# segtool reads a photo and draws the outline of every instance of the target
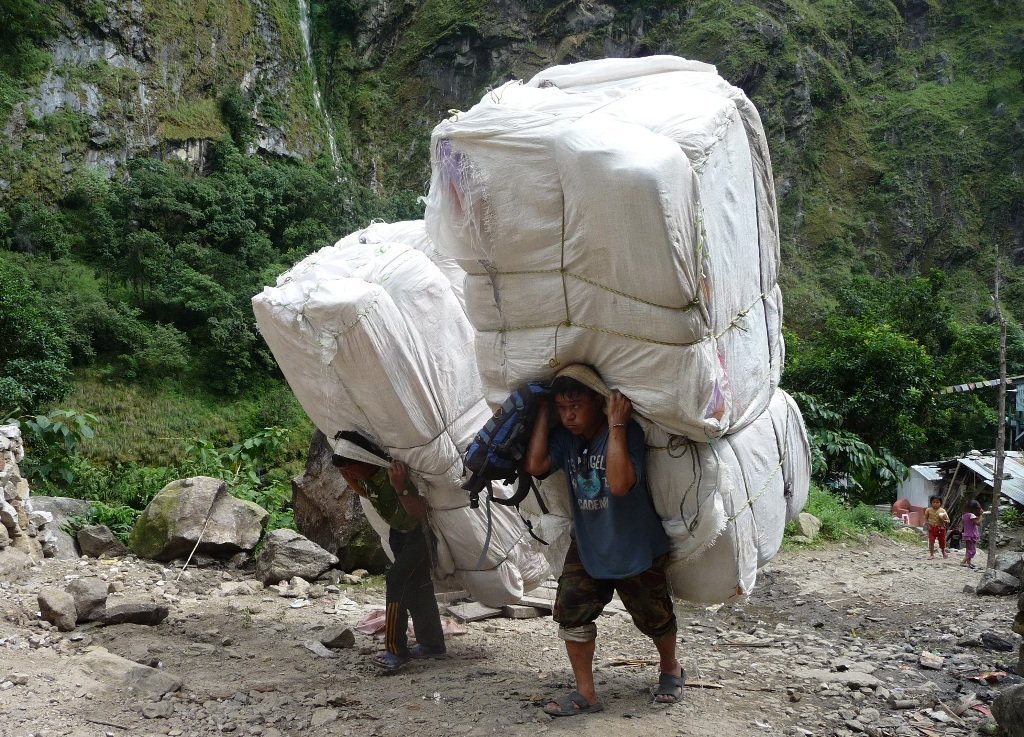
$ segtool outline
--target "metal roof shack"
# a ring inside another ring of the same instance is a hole
[[[936,482],[937,491],[943,498],[943,504],[953,521],[959,520],[968,501],[977,499],[986,510],[991,508],[994,479],[995,454],[973,451],[965,456],[933,464],[940,472],[942,479]],[[1020,506],[1024,506],[1024,458],[1020,451],[1008,451],[1004,457],[1001,496]]]

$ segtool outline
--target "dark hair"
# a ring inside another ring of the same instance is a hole
[[[588,397],[598,395],[596,391],[577,380],[569,376],[561,376],[554,379],[551,385],[550,390],[552,397],[563,396],[567,397],[586,396]]]
[[[363,449],[380,457],[386,459],[390,459],[389,454],[360,433],[355,431],[345,430],[335,434],[334,439],[344,439]],[[334,453],[332,456],[332,465],[341,468],[356,464],[372,465],[365,462],[350,458],[340,454]]]
[[[979,514],[983,512],[983,509],[980,503],[975,499],[973,499],[967,503],[966,507],[967,511],[972,513]]]
[[[929,498],[929,504],[935,500],[939,500],[941,504],[942,500],[942,496],[940,495],[931,495]]]

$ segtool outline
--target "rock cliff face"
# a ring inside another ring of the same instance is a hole
[[[4,127],[10,146],[0,158],[0,186],[19,194],[19,180],[52,185],[85,163],[110,174],[132,157],[147,156],[182,159],[201,170],[206,162],[208,141],[230,134],[243,141],[250,152],[307,159],[330,152],[326,120],[313,95],[315,80],[304,52],[298,5],[292,0],[129,0],[67,0],[54,4],[56,27],[45,46],[52,60],[40,82],[12,109]]]
[[[1024,125],[1021,60],[1024,26],[1018,3],[959,0],[836,0],[826,3],[781,3],[774,0],[606,0],[192,0],[53,0],[57,23],[44,45],[51,63],[1,123],[9,143],[0,147],[0,193],[56,192],[83,162],[109,172],[139,154],[181,158],[203,169],[210,140],[230,134],[253,154],[299,158],[331,157],[341,170],[386,198],[421,195],[427,179],[429,130],[452,109],[467,109],[489,88],[555,64],[609,56],[674,54],[715,64],[726,79],[743,88],[761,112],[772,151],[785,247],[796,246],[786,260],[813,278],[829,260],[880,273],[962,269],[992,242],[1001,242],[1019,267],[1024,263],[1024,152],[1018,144]],[[792,314],[821,312],[811,299]]]

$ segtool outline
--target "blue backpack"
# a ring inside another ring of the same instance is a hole
[[[524,471],[524,461],[540,400],[549,394],[548,388],[540,382],[531,382],[513,391],[478,433],[466,451],[465,465],[472,475],[461,487],[470,492],[470,504],[472,508],[478,507],[480,492],[487,487],[489,501],[508,506],[518,506],[531,490],[537,492],[533,478]],[[514,495],[507,499],[494,496],[492,484],[495,480],[511,484],[518,481]],[[542,512],[548,512],[538,492]]]

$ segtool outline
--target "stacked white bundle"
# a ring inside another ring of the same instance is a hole
[[[476,330],[476,353],[487,401],[498,405],[513,386],[552,375],[561,365],[584,362],[598,368],[609,385],[627,388],[638,412],[666,431],[702,441],[742,428],[766,409],[782,365],[781,297],[776,283],[779,249],[770,160],[757,112],[741,92],[723,81],[711,66],[670,57],[589,62],[546,70],[524,85],[512,82],[488,94],[479,104],[434,128],[432,153],[433,173],[426,214],[427,229],[439,250],[466,269],[465,308]]]
[[[775,392],[768,409],[745,429],[710,443],[691,443],[676,447],[651,447],[648,454],[649,481],[656,508],[671,539],[673,555],[668,574],[674,596],[694,602],[716,603],[750,593],[755,583],[757,570],[778,553],[786,522],[796,517],[806,502],[810,481],[810,452],[802,417],[793,399],[781,389]]]
[[[491,414],[483,398],[472,347],[472,329],[451,284],[423,252],[387,238],[416,235],[416,224],[402,224],[394,229],[376,225],[367,238],[358,232],[304,259],[252,300],[258,324],[299,402],[318,428],[330,437],[341,428],[359,430],[408,464],[432,508],[431,523],[448,552],[439,556],[438,574],[455,575],[481,602],[512,603],[547,574],[542,557],[532,551],[516,513],[503,507],[493,510],[492,534],[485,538],[483,511],[466,509],[468,496],[460,487],[463,472],[461,452]],[[470,571],[479,560],[484,571]],[[485,539],[490,549],[481,559]],[[426,238],[416,244],[425,249]]]

